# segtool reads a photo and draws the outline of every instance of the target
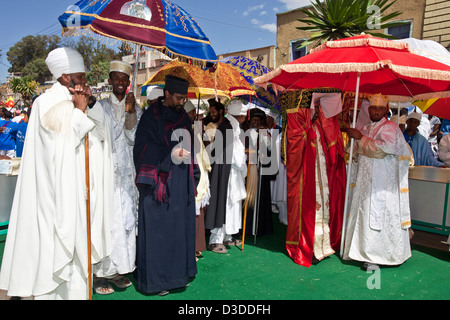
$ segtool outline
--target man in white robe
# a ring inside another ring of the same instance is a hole
[[[349,212],[345,236],[345,245],[343,258],[364,262],[363,268],[367,270],[374,270],[379,265],[399,265],[406,261],[411,255],[409,232],[411,225],[409,201],[408,174],[411,152],[397,124],[385,118],[388,102],[386,97],[381,95],[375,95],[371,97],[369,111],[372,122],[364,127],[361,132],[356,129],[348,129],[349,136],[358,141],[358,161],[353,170],[350,177],[351,195],[349,201]]]
[[[136,248],[136,236],[137,214],[138,193],[135,183],[136,176],[133,158],[133,149],[138,122],[142,114],[142,110],[138,107],[133,93],[125,93],[130,83],[130,76],[133,68],[127,63],[120,61],[112,61],[110,65],[110,74],[109,83],[114,88],[110,97],[100,101],[105,116],[111,124],[109,133],[112,143],[112,155],[114,170],[113,180],[114,192],[113,209],[109,213],[113,222],[111,233],[111,239],[113,247],[111,255],[94,266],[95,279],[94,286],[97,293],[102,294],[112,294],[114,290],[109,283],[112,283],[119,288],[123,289],[131,286],[131,281],[123,275],[131,273],[135,270]],[[130,111],[126,111],[127,104],[131,105]]]
[[[0,275],[0,288],[7,291],[7,295],[38,299],[72,299],[81,300],[89,298],[88,273],[87,213],[86,200],[85,135],[89,134],[90,179],[91,206],[91,262],[95,263],[109,255],[111,248],[107,235],[109,231],[109,220],[103,213],[108,210],[112,195],[112,184],[106,182],[111,173],[103,170],[111,167],[103,157],[108,148],[104,135],[104,128],[95,128],[94,123],[85,113],[89,102],[90,90],[86,85],[85,68],[82,56],[71,48],[59,48],[49,53],[46,62],[51,72],[58,82],[35,101],[29,123],[24,148],[24,152],[17,183]]]
[[[228,107],[228,114],[227,118],[232,127],[233,133],[233,145],[231,167],[228,183],[226,203],[226,208],[225,223],[222,227],[211,229],[211,235],[209,241],[209,245],[225,244],[226,245],[238,245],[239,240],[233,239],[232,235],[237,234],[241,228],[242,222],[242,202],[246,197],[245,178],[247,174],[245,147],[240,137],[241,131],[240,124],[244,122],[248,109],[239,101],[233,100]],[[222,251],[226,252],[226,249]]]
[[[275,142],[276,149],[271,152],[276,152],[277,156],[278,166],[278,172],[275,179],[270,182],[271,187],[271,191],[272,211],[279,213],[279,218],[280,222],[286,225],[288,224],[287,219],[287,186],[286,167],[283,160],[281,156],[281,140],[282,136],[281,127],[278,125],[279,121],[279,115],[275,113],[271,110],[267,108],[266,113],[268,128],[268,134],[272,139],[276,139],[276,144]]]

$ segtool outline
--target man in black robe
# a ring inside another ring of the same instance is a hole
[[[257,197],[258,203],[255,203],[255,207],[249,207],[247,213],[246,226],[253,226],[255,222],[255,231],[253,228],[246,228],[246,235],[252,234],[261,236],[264,235],[269,235],[273,234],[273,226],[272,213],[271,198],[270,181],[274,179],[274,175],[268,175],[260,170],[271,165],[266,164],[262,164],[258,169],[258,195]],[[268,126],[267,125],[265,112],[258,108],[254,108],[250,110],[250,119],[248,123],[250,130],[255,130],[258,132],[258,136],[264,134],[259,130],[267,130]],[[268,145],[271,143],[270,140],[258,138],[258,151],[261,153],[261,147],[260,143],[266,143],[267,156],[270,158],[271,154]],[[259,161],[261,161],[261,154],[259,155]],[[257,214],[255,217],[255,211]]]
[[[137,129],[134,151],[134,159],[136,170],[136,181],[139,191],[138,227],[136,269],[137,289],[145,293],[158,293],[162,295],[169,294],[168,290],[187,286],[190,278],[194,277],[197,272],[195,257],[196,216],[195,209],[196,188],[200,174],[198,166],[194,161],[193,135],[191,122],[183,107],[187,99],[188,81],[172,76],[167,76],[163,95],[144,112]],[[177,140],[182,137],[181,143]]]

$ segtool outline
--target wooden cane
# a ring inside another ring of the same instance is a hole
[[[92,276],[91,253],[91,226],[90,203],[90,181],[89,158],[89,134],[86,134],[85,139],[85,159],[86,181],[86,188],[87,192],[86,203],[87,230],[87,238],[88,260],[88,286],[89,300],[92,300]]]

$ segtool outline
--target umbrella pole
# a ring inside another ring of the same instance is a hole
[[[260,159],[258,159],[258,169],[259,167],[258,176],[258,187],[255,199],[255,204],[253,214],[253,226],[254,244],[256,244],[256,241],[259,218],[260,200],[261,185],[262,175],[262,169]]]
[[[198,121],[199,112],[199,108],[201,100],[201,93],[199,93],[198,97],[198,101],[197,112],[196,118]]]
[[[352,163],[354,139],[351,137],[350,148],[349,159],[349,163],[347,167],[347,173],[346,186],[345,199],[343,216],[343,220],[341,240],[341,247],[340,254],[341,258],[343,257],[345,240],[346,227],[348,204],[348,197],[350,182],[350,178],[352,167]],[[355,128],[357,114],[357,110],[359,95],[360,79],[361,75],[359,72],[357,75],[357,82],[356,87],[355,100],[353,116],[352,128]]]
[[[137,76],[139,64],[141,48],[141,45],[137,44],[136,47],[136,58],[135,65],[131,87],[130,92],[138,93],[137,92]],[[126,112],[128,112],[128,106],[126,106]]]
[[[246,224],[248,205],[248,201],[245,201],[244,212],[243,226],[242,239],[241,251],[245,250],[244,249],[245,238],[246,228]],[[246,190],[248,190],[249,181],[250,167],[250,162],[249,160],[247,171],[247,177],[246,186]]]
[[[88,268],[88,292],[89,300],[92,300],[92,275],[91,252],[91,225],[90,202],[90,181],[89,158],[89,134],[86,134],[85,139],[85,160],[86,182],[86,210],[87,234]]]

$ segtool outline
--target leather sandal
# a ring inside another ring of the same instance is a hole
[[[242,241],[234,238],[231,238],[233,239],[224,242],[224,245],[233,246],[238,246],[242,245]]]
[[[216,243],[217,244],[212,244],[208,245],[208,249],[214,252],[219,253],[227,253],[227,251],[226,247],[222,244]]]
[[[108,295],[114,293],[114,290],[108,282],[109,281],[105,278],[96,278],[93,282],[94,289],[97,294],[102,295]]]

